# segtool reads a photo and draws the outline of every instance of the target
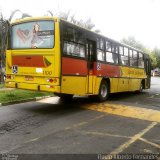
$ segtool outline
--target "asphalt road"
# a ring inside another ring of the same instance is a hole
[[[72,102],[62,102],[58,97],[54,97],[34,102],[30,102],[0,107],[0,153],[19,154],[46,154],[42,159],[47,159],[46,153],[48,156],[55,156],[55,154],[59,154],[60,158],[64,159],[64,153],[68,156],[77,156],[67,154],[85,154],[80,156],[84,158],[85,160],[88,155],[88,159],[100,159],[104,158],[102,154],[109,154],[113,155],[130,153],[135,154],[156,154],[160,153],[160,77],[153,77],[152,82],[151,89],[146,90],[142,93],[126,93],[112,94],[109,99],[109,100],[104,103],[91,102],[89,98],[85,97],[75,97]],[[19,155],[20,158],[23,155]]]

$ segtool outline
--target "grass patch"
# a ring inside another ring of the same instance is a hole
[[[14,89],[15,90],[11,90],[1,91],[0,94],[0,103],[5,103],[17,101],[30,99],[31,98],[46,96],[50,96],[54,94],[52,93],[44,92],[32,91],[28,90]]]
[[[4,87],[4,84],[0,84],[0,89]]]

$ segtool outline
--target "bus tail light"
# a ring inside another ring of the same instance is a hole
[[[58,80],[55,78],[47,78],[47,82],[53,83],[57,83]]]
[[[7,79],[11,79],[11,75],[7,75],[6,77]]]
[[[46,85],[47,88],[55,88],[55,86],[51,85]]]
[[[58,81],[55,77],[53,80],[53,83],[57,83]]]
[[[54,88],[55,87],[51,85],[50,88]]]
[[[52,83],[53,83],[53,79],[51,78],[47,78],[47,80],[45,81]]]
[[[14,79],[14,76],[12,75],[8,75],[7,74],[6,79]]]

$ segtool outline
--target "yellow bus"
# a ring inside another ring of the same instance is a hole
[[[40,18],[30,18],[18,20],[11,24],[8,46],[8,49],[6,53],[6,87],[18,88],[31,90],[52,92],[57,95],[63,98],[69,98],[74,95],[78,95],[85,96],[83,95],[96,96],[101,101],[105,101],[108,97],[110,93],[133,91],[138,91],[142,92],[142,90],[150,88],[151,63],[149,56],[141,51],[108,38],[85,29],[61,19],[52,17],[42,17]]]

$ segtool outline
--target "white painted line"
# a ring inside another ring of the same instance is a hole
[[[98,136],[104,136],[102,137],[107,136],[119,138],[125,138],[129,139],[133,137],[119,135],[115,135],[110,133],[96,132],[90,131],[78,131],[79,133],[91,135]]]
[[[143,138],[140,138],[140,140],[153,146],[160,149],[160,145],[157,144],[149,141]]]
[[[115,155],[120,153],[126,149],[127,148],[133,143],[137,140],[139,139],[146,133],[154,127],[157,123],[158,122],[152,122],[149,126],[134,136],[129,140],[123,144],[121,145],[109,154],[111,155]]]

